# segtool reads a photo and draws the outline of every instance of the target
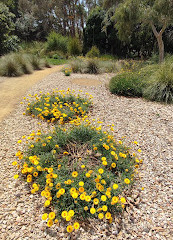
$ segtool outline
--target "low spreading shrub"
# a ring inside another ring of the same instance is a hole
[[[32,115],[33,117],[36,116],[43,120],[47,120],[49,122],[55,122],[59,120],[60,124],[70,121],[79,117],[84,117],[88,110],[91,105],[91,101],[86,98],[83,98],[78,95],[73,94],[70,90],[65,91],[67,92],[61,91],[53,91],[53,93],[44,94],[39,97],[36,94],[36,101],[29,102],[27,108],[26,113]]]
[[[94,127],[84,123],[80,123],[79,127],[72,124],[70,128],[61,128],[57,126],[53,132],[45,134],[38,130],[38,132],[32,132],[29,138],[31,139],[25,152],[18,151],[16,155],[19,159],[21,168],[21,174],[27,182],[31,184],[31,193],[33,194],[39,191],[44,199],[44,204],[46,211],[41,218],[47,222],[47,226],[50,227],[55,223],[60,222],[67,226],[67,232],[71,232],[80,227],[79,222],[91,218],[97,218],[101,221],[107,221],[111,223],[114,216],[124,208],[126,203],[126,192],[133,183],[135,168],[139,167],[139,160],[131,155],[128,148],[122,145],[122,142],[117,143],[113,136],[107,132],[102,132],[101,127]],[[17,160],[12,164],[17,166]],[[18,174],[13,177],[17,178]],[[18,143],[22,142],[19,139]]]
[[[65,76],[70,76],[71,75],[72,69],[68,67],[64,67],[66,68],[63,68],[62,72],[63,72]]]
[[[100,53],[99,49],[95,46],[93,46],[90,51],[85,55],[89,58],[99,57]]]
[[[145,89],[144,90],[144,97],[152,101],[155,101],[167,103],[173,103],[173,61],[167,61],[161,65],[150,77]]]
[[[79,56],[82,52],[82,45],[79,39],[77,38],[73,38],[69,40],[68,47],[68,53],[72,56]]]
[[[141,97],[142,95],[142,85],[143,83],[141,79],[140,78],[140,74],[139,74],[136,72],[126,72],[119,74],[112,78],[109,83],[109,89],[111,93],[119,95],[128,96],[134,96]]]

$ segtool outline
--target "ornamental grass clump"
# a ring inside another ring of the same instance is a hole
[[[56,90],[51,93],[44,94],[40,96],[39,97],[36,93],[35,97],[35,101],[29,102],[26,111],[26,113],[33,116],[33,117],[37,116],[39,118],[43,120],[47,120],[49,122],[55,122],[59,121],[60,125],[61,124],[71,121],[76,118],[81,117],[82,117],[88,112],[90,105],[91,107],[91,103],[90,99],[93,97],[91,95],[88,100],[88,98],[80,97],[79,93],[76,95],[68,89],[66,92],[62,90],[56,91]]]
[[[134,173],[139,166],[140,160],[131,155],[128,148],[124,146],[121,141],[117,142],[111,133],[101,131],[101,126],[91,126],[89,120],[80,121],[78,126],[75,126],[75,119],[67,129],[56,125],[53,132],[43,133],[39,130],[31,133],[27,140],[30,141],[27,146],[27,150],[23,152],[18,151],[16,155],[19,159],[20,166],[22,166],[20,175],[30,184],[32,194],[39,192],[44,200],[45,213],[42,215],[42,219],[47,222],[47,226],[49,227],[58,222],[63,223],[66,227],[67,232],[71,232],[75,229],[79,228],[81,222],[85,222],[85,219],[93,218],[100,219],[100,221],[107,221],[111,223],[114,216],[124,208],[126,204],[126,198],[125,194],[134,181]],[[17,160],[12,165],[18,165]],[[15,179],[19,176],[15,174]],[[21,143],[20,139],[17,143]]]

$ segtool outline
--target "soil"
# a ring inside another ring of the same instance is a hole
[[[21,100],[21,96],[23,96],[27,90],[33,86],[35,84],[50,74],[60,71],[62,68],[62,66],[53,66],[55,67],[44,69],[45,70],[36,71],[32,74],[28,75],[24,75],[20,77],[0,77],[0,121],[1,121],[7,116],[11,113],[14,108],[15,105]]]
[[[95,79],[85,78],[75,78],[71,80],[72,83],[83,86],[97,86],[101,85],[101,81]]]

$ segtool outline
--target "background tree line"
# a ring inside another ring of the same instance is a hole
[[[17,45],[18,41],[31,41],[35,40],[40,41],[45,41],[49,33],[53,31],[57,32],[65,36],[76,37],[80,39],[83,44],[83,53],[86,53],[92,46],[96,45],[102,54],[109,54],[116,55],[120,57],[128,57],[132,56],[145,57],[150,56],[154,49],[156,52],[159,48],[160,57],[160,61],[163,61],[164,51],[171,53],[173,52],[173,4],[172,0],[151,0],[149,1],[139,0],[67,0],[0,0],[0,42],[1,54],[5,51],[10,51]]]

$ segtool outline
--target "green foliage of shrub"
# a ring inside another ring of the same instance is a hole
[[[86,69],[86,73],[93,74],[98,74],[99,72],[99,65],[97,61],[93,59],[89,59],[88,61],[87,59]]]
[[[166,62],[161,65],[158,65],[158,69],[152,74],[147,83],[147,85],[144,91],[144,97],[150,100],[155,101],[167,103],[173,103],[173,61],[164,61]]]
[[[100,53],[99,49],[95,46],[92,46],[91,50],[85,55],[90,58],[99,57]]]
[[[70,39],[70,40],[68,44],[68,53],[72,56],[79,56],[82,52],[82,45],[79,39],[77,38],[74,38]]]
[[[64,54],[68,53],[67,52],[68,44],[68,38],[61,35],[62,34],[57,34],[56,32],[52,32],[48,35],[47,39],[46,48],[47,51],[60,51]]]
[[[45,43],[36,41],[31,41],[33,42],[22,42],[20,45],[20,52],[23,53],[33,55],[35,55],[39,57],[44,57],[46,53],[45,52],[45,47],[46,49]]]
[[[43,120],[47,120],[49,122],[54,122],[58,121],[62,124],[65,122],[71,121],[79,117],[83,117],[86,113],[91,105],[91,103],[87,98],[83,98],[78,95],[72,94],[70,90],[66,91],[68,92],[60,91],[55,91],[54,90],[52,94],[44,94],[40,96],[41,97],[36,96],[36,100],[31,102],[27,108],[26,113],[31,115],[36,116]]]
[[[78,221],[91,218],[98,218],[102,221],[109,221],[111,222],[116,213],[121,212],[125,202],[125,193],[133,183],[132,175],[134,174],[135,166],[135,158],[130,155],[128,148],[122,145],[122,143],[117,144],[113,136],[107,132],[103,132],[100,127],[94,127],[81,122],[79,126],[72,125],[67,129],[56,126],[55,130],[46,134],[41,133],[40,129],[37,133],[32,133],[30,142],[26,151],[23,153],[19,151],[16,155],[22,160],[22,167],[21,172],[28,183],[32,183],[31,193],[40,192],[45,201],[44,205],[49,216],[44,213],[43,217],[49,227],[53,224],[55,218],[68,225],[69,221]],[[50,212],[52,207],[55,212]]]
[[[139,74],[136,72],[126,72],[117,75],[110,80],[109,85],[109,89],[111,93],[119,95],[128,96],[136,96],[141,97],[142,95],[142,82],[140,78],[140,74]]]

